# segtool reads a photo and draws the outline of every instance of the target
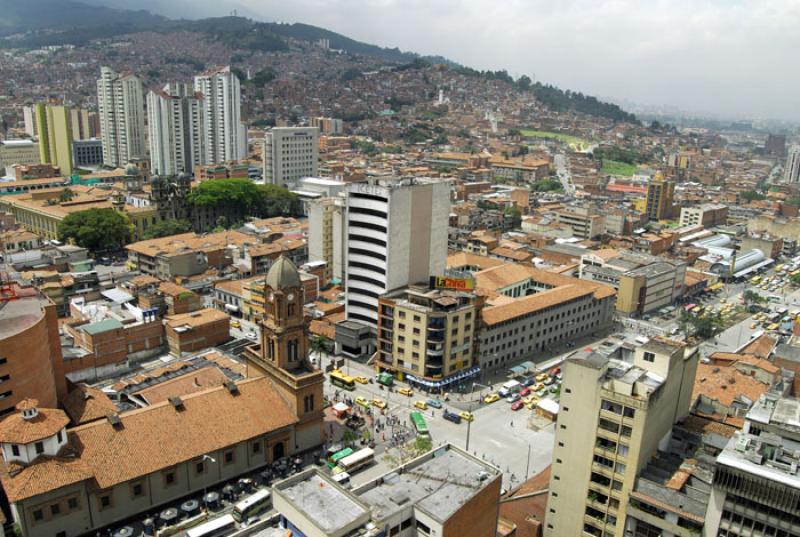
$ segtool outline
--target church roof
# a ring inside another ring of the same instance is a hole
[[[282,289],[295,288],[301,287],[301,282],[299,272],[295,264],[290,259],[285,256],[281,256],[271,267],[267,274],[265,282],[267,286],[274,290]]]

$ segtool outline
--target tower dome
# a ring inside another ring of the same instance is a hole
[[[281,255],[277,261],[271,267],[266,276],[265,282],[267,286],[274,290],[293,288],[297,288],[301,286],[299,271],[294,263],[287,257]]]

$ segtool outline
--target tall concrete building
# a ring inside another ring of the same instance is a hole
[[[338,324],[336,330],[336,342],[338,351],[350,356],[364,356],[374,349],[378,317],[378,297],[414,283],[427,282],[430,276],[445,274],[447,252],[447,227],[450,203],[448,182],[436,180],[412,178],[392,178],[348,185],[345,206],[345,251],[344,278],[346,282],[346,321]]]
[[[86,140],[97,137],[98,133],[95,127],[94,121],[92,119],[93,113],[81,108],[71,108],[70,110],[71,126],[73,141]]]
[[[704,535],[739,537],[754,535],[787,536],[800,535],[800,479],[797,469],[800,464],[800,456],[797,417],[800,413],[800,400],[769,392],[760,398],[747,414],[744,427],[731,438],[717,459],[712,493],[705,522]]]
[[[784,182],[789,183],[795,183],[800,182],[800,146],[793,146],[788,153],[784,169]]]
[[[34,138],[37,134],[35,114],[35,108],[32,104],[31,106],[24,106],[23,111],[24,129],[27,135]]]
[[[674,423],[688,414],[699,353],[694,349],[686,349],[683,343],[656,338],[636,349],[632,362],[612,358],[588,349],[568,359],[563,370],[564,376],[555,439],[552,470],[549,490],[545,537],[579,536],[620,537],[627,535],[624,530],[625,513],[637,476],[657,451],[661,442],[667,442]]]
[[[378,296],[413,283],[427,282],[431,275],[443,275],[446,266],[447,246],[447,227],[450,203],[449,195],[450,185],[443,181],[412,179],[395,179],[351,184],[347,190],[346,214],[347,254],[345,273],[347,284],[347,319],[361,321],[374,327],[378,319]]]
[[[230,65],[211,69],[194,77],[194,91],[203,96],[201,101],[204,127],[205,164],[217,164],[246,158],[248,149],[246,129],[241,119],[241,97],[240,82],[236,75],[231,72]]]
[[[675,183],[664,179],[663,175],[659,172],[648,184],[646,203],[646,215],[649,220],[659,220],[670,217],[672,209],[673,203]]]
[[[145,157],[144,97],[141,80],[131,73],[118,73],[107,67],[101,67],[101,76],[97,82],[101,138],[104,157],[104,164],[116,167],[123,167],[133,159]]]
[[[40,103],[35,105],[35,114],[39,143],[40,159],[41,163],[55,165],[60,168],[62,175],[70,175],[73,169],[72,152],[72,143],[73,139],[71,110],[65,106],[57,106]]]
[[[344,264],[346,248],[346,239],[343,232],[345,225],[344,217],[345,213],[345,199],[341,197],[327,197],[313,201],[308,204],[308,220],[309,224],[308,239],[309,261],[322,261],[326,262],[325,276],[326,280],[334,279],[340,282],[344,281]]]
[[[150,91],[147,95],[147,108],[151,166],[154,173],[161,175],[176,175],[182,173],[192,174],[195,167],[206,163],[205,128],[203,98],[194,92],[189,85],[181,83],[169,83],[160,90]]]
[[[280,185],[292,185],[305,177],[314,177],[318,175],[319,148],[319,127],[281,127],[271,129],[265,136],[263,153],[264,171],[263,176],[265,182]]]

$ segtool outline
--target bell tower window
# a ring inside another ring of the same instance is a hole
[[[298,355],[297,349],[298,343],[296,339],[294,339],[288,342],[288,358],[291,363],[297,360],[297,353]]]

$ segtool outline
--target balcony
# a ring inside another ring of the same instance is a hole
[[[444,353],[444,346],[440,344],[441,345],[430,345],[430,344],[426,346],[426,350],[427,356],[432,357],[442,357]]]

